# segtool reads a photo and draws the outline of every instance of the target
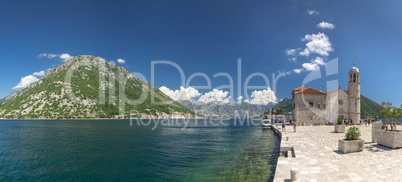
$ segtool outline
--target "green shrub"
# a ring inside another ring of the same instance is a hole
[[[342,125],[343,123],[344,117],[343,116],[339,116],[338,119],[337,123],[338,125]]]
[[[359,132],[359,128],[355,127],[350,127],[352,128],[349,128],[345,135],[346,140],[359,140],[359,138],[361,135],[360,130]]]

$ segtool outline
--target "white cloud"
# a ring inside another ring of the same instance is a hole
[[[277,98],[274,92],[268,87],[266,90],[258,91],[257,90],[253,91],[251,96],[251,100],[246,100],[244,101],[251,104],[262,105],[266,105],[270,103],[277,103]]]
[[[302,72],[304,70],[302,69],[295,69],[292,71],[298,74]]]
[[[125,64],[127,62],[123,59],[119,59],[121,58],[117,59],[117,62],[121,64]]]
[[[199,102],[208,103],[214,102],[217,103],[221,103],[225,104],[230,102],[229,99],[230,99],[229,92],[221,90],[215,89],[213,89],[213,90],[202,95],[201,96],[198,100]]]
[[[41,58],[44,57],[50,59],[56,58],[57,57],[61,59],[61,61],[65,62],[66,61],[74,57],[75,56],[71,56],[71,55],[66,53],[58,54],[52,54],[42,53],[37,56]]]
[[[319,66],[317,64],[313,63],[303,63],[302,66],[304,68],[308,71],[314,71],[319,69]]]
[[[319,65],[324,65],[325,63],[323,59],[324,58],[318,57],[314,58],[316,59],[311,60],[311,62],[316,64]]]
[[[185,87],[180,87],[180,90],[171,90],[168,88],[164,86],[163,86],[159,88],[163,93],[170,97],[174,100],[176,101],[181,100],[190,100],[201,95],[198,91],[198,90],[192,87],[184,88]]]
[[[47,57],[47,53],[42,53],[37,56],[41,58],[42,57]]]
[[[319,11],[315,10],[307,10],[307,13],[310,15],[319,15]]]
[[[30,85],[31,84],[36,82],[40,80],[39,79],[38,77],[41,77],[45,75],[46,73],[46,71],[42,70],[38,72],[35,72],[32,74],[21,78],[20,82],[14,87],[11,89],[17,89],[24,88]]]
[[[60,58],[65,62],[66,61],[74,57],[66,53],[62,53],[64,54],[60,54],[59,57]]]
[[[311,53],[315,53],[323,56],[327,56],[329,55],[328,51],[329,52],[333,51],[332,45],[330,41],[329,40],[328,36],[323,33],[320,33],[316,34],[308,34],[301,40],[305,41],[309,41],[306,44],[306,49],[305,47],[304,51],[299,53],[301,55],[307,56],[311,54]]]
[[[285,50],[287,55],[290,56],[296,55],[295,54],[297,50],[295,49],[288,49],[286,50]]]
[[[294,62],[298,61],[297,60],[297,58],[295,57],[287,59]]]
[[[163,86],[159,88],[163,93],[170,97],[174,100],[178,101],[179,100],[185,100],[194,101],[196,97],[199,97],[198,102],[205,103],[209,103],[213,102],[216,103],[225,104],[230,102],[229,98],[230,100],[229,92],[221,90],[215,89],[211,91],[204,94],[200,94],[198,90],[192,87],[185,88],[180,86],[180,90],[172,90],[166,87],[167,86]]]
[[[240,103],[243,101],[243,96],[240,96],[237,98],[237,102]]]
[[[36,76],[44,76],[45,75],[45,71],[43,70],[42,70],[38,72],[34,72],[33,75]]]
[[[56,54],[48,54],[48,58],[52,59],[53,58],[58,57],[58,55]]]
[[[299,55],[303,56],[307,56],[305,57],[309,56],[310,52],[306,47],[302,52],[299,53]]]
[[[335,25],[327,22],[322,21],[321,23],[317,24],[317,27],[323,29],[331,29],[331,30],[335,28]]]
[[[14,87],[13,88],[13,89],[17,89],[24,88],[28,86],[33,83],[37,82],[39,79],[36,77],[32,75],[27,75],[29,76],[22,77],[20,82]]]

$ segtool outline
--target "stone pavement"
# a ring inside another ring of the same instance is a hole
[[[291,168],[297,168],[299,173],[298,176],[298,181],[349,181],[353,182],[362,181],[388,181],[402,181],[402,149],[392,149],[381,146],[371,141],[371,126],[358,126],[362,134],[361,138],[365,141],[365,149],[361,152],[344,154],[338,151],[338,139],[343,139],[346,133],[334,133],[334,126],[298,126],[295,134],[292,127],[287,127],[287,132],[283,132],[281,147],[294,147],[296,157],[279,157],[274,180],[275,182],[284,181],[290,181],[291,176],[290,171]],[[288,136],[288,141],[285,140]]]

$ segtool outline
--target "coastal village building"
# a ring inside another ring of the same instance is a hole
[[[292,91],[292,119],[297,121],[298,123],[311,124],[324,124],[331,121],[333,123],[337,121],[338,116],[342,116],[346,119],[350,120],[354,123],[360,123],[360,73],[358,68],[354,66],[350,70],[348,74],[349,81],[347,91],[341,88],[333,92],[327,93],[312,88],[302,87],[297,88]]]

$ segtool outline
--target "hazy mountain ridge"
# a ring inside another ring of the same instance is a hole
[[[134,116],[148,115],[151,116],[163,113],[170,114],[193,114],[191,111],[171,99],[149,83],[135,77],[124,68],[113,64],[101,58],[92,56],[77,56],[57,67],[51,70],[37,82],[20,91],[17,95],[0,106],[0,117],[18,119],[43,118],[55,119],[56,118],[110,118],[114,117],[120,113],[119,107],[123,102],[125,107],[123,113],[127,118],[130,113],[138,113]],[[134,101],[141,98],[143,92],[147,93],[142,102],[135,105],[128,104],[129,100]],[[152,104],[151,97],[151,90],[154,94],[154,101],[167,103],[169,104]],[[76,103],[70,96],[74,95],[78,98]],[[100,76],[104,78],[102,83],[99,83]],[[124,94],[120,99],[120,90]],[[67,81],[70,76],[71,82]]]
[[[181,103],[184,106],[193,111],[194,113],[202,115],[206,117],[215,116],[225,116],[233,118],[236,117],[241,117],[241,118],[257,116],[262,116],[264,113],[264,111],[267,111],[272,108],[275,104],[273,103],[266,105],[256,105],[243,102],[241,103],[229,103],[225,104],[219,103],[203,103],[195,101],[182,100],[177,102]]]

